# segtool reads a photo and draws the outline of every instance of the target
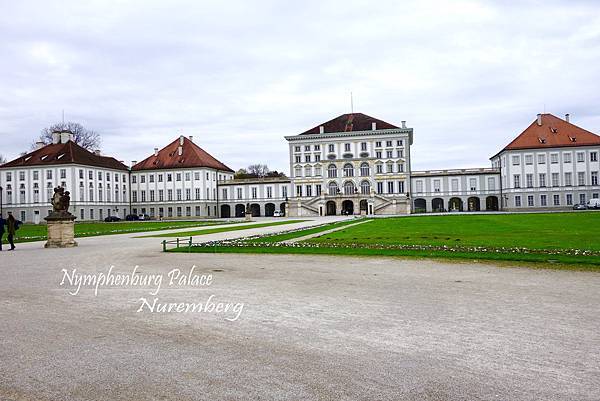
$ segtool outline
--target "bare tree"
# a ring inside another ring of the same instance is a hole
[[[56,131],[61,131],[68,130],[74,134],[74,142],[88,150],[92,151],[100,148],[101,142],[101,136],[96,132],[86,128],[79,123],[70,121],[68,122],[64,122],[56,123],[42,130],[38,140],[48,144],[52,143],[52,133]],[[34,148],[35,144],[31,146]]]
[[[260,178],[267,176],[270,170],[269,169],[267,165],[263,164],[253,164],[248,166],[247,170],[248,174],[253,175]]]
[[[7,161],[5,157],[1,154],[0,155],[0,165],[2,165],[6,163]]]

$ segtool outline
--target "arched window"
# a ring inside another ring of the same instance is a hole
[[[343,168],[344,172],[344,177],[353,177],[354,175],[354,169],[352,164],[348,163],[346,164],[345,164]]]
[[[321,165],[315,165],[314,169],[315,171],[315,176],[321,176],[322,174],[322,169]]]
[[[369,181],[367,180],[363,180],[360,184],[362,194],[366,195],[370,194],[370,190],[371,186]]]
[[[336,178],[337,176],[337,167],[333,164],[332,164],[328,166],[328,178]]]
[[[369,176],[370,174],[370,168],[368,163],[367,162],[363,162],[360,166],[360,172],[361,176]]]
[[[344,190],[344,194],[348,195],[352,195],[356,192],[354,183],[351,181],[346,181],[343,186]]]
[[[338,193],[338,186],[336,182],[333,181],[328,184],[328,189],[329,195],[337,195]]]
[[[308,166],[305,166],[305,176],[308,177],[312,176],[312,168],[309,164]]]

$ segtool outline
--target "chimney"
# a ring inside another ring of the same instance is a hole
[[[101,150],[100,149],[96,149],[95,151],[94,149],[94,154],[98,156],[102,155],[101,154]]]
[[[182,146],[179,146],[178,149],[178,155],[181,156],[182,156],[182,152],[183,150]]]
[[[188,136],[188,139],[191,141],[189,142],[193,142],[193,136],[189,135],[191,136]]]
[[[401,121],[401,128],[404,129],[406,128],[406,121]]]
[[[372,122],[371,127],[372,130],[376,130],[377,129],[376,126],[376,122]]]
[[[323,134],[325,132],[324,130],[324,126],[319,126],[319,133]]]
[[[184,136],[182,135],[180,135],[179,142],[180,145],[183,145],[184,143]]]
[[[542,114],[537,114],[537,124],[538,126],[542,126]]]
[[[137,161],[136,160],[132,160],[131,163],[132,168],[135,164],[137,164]]]
[[[40,149],[44,147],[45,145],[46,144],[42,141],[37,141],[36,144],[36,149]]]
[[[60,143],[67,143],[70,139],[72,142],[73,138],[73,134],[70,131],[66,130],[60,133]]]
[[[55,131],[53,132],[52,133],[52,142],[53,144],[57,144],[60,143],[60,131]]]
[[[570,114],[568,113],[566,114],[565,115],[565,120],[566,122],[570,122]]]
[[[154,156],[158,156],[158,152],[159,150],[156,146],[154,149]]]

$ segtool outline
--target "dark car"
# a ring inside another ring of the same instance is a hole
[[[587,210],[587,206],[584,204],[580,203],[573,205],[573,210]]]
[[[126,216],[125,220],[128,221],[135,221],[139,220],[139,219],[138,215],[134,214],[130,214]]]
[[[120,220],[122,219],[117,216],[109,216],[104,219],[105,222],[117,222],[122,221]]]

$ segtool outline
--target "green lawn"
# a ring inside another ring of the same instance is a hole
[[[285,232],[280,234],[276,234],[260,238],[250,239],[249,242],[267,242],[271,243],[285,241],[296,238],[325,231],[344,226],[350,224],[357,223],[357,220],[348,220],[330,224],[326,224],[312,228],[290,232]]]
[[[537,249],[575,249],[600,250],[600,212],[580,212],[578,213],[548,213],[492,215],[460,215],[428,216],[376,219],[370,222],[336,232],[311,240],[311,242],[359,243],[364,244],[405,244],[428,245],[505,247],[523,247]]]
[[[259,228],[273,226],[278,226],[283,225],[303,222],[308,220],[288,220],[276,222],[263,223],[239,226],[227,227],[189,231],[180,232],[176,233],[169,233],[146,236],[143,237],[184,237],[197,236],[217,233],[224,232],[246,230],[255,228]]]
[[[233,244],[213,244],[209,247],[192,247],[191,252],[279,253],[322,254],[369,256],[435,257],[457,259],[531,262],[544,262],[544,266],[574,265],[595,270],[600,270],[600,212],[581,212],[577,213],[543,213],[531,214],[416,216],[392,218],[380,218],[305,241],[294,246],[285,246],[274,242],[309,234],[318,229],[310,229]],[[317,228],[323,232],[341,223]]]
[[[82,237],[104,235],[118,234],[162,230],[222,224],[226,224],[231,223],[226,221],[153,221],[113,222],[109,223],[105,222],[76,222],[74,227],[75,233],[75,237]],[[45,240],[47,237],[47,226],[44,224],[23,224],[16,233],[15,242],[23,242]]]

